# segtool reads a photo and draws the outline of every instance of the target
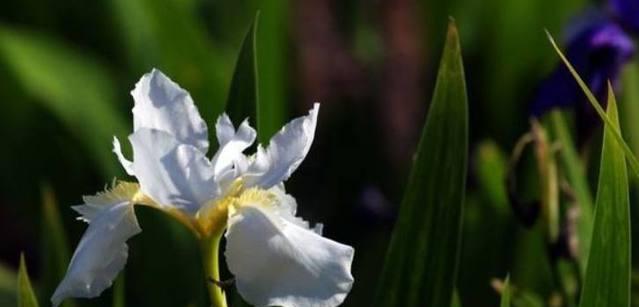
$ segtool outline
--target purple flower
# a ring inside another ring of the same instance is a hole
[[[632,31],[639,34],[639,1],[635,0],[611,0],[607,3],[612,13],[615,17],[623,26]]]
[[[565,54],[600,102],[605,103],[607,84],[609,79],[616,88],[622,67],[628,62],[635,52],[635,46],[630,37],[612,19],[589,15],[581,22],[573,24],[567,36]],[[564,107],[575,108],[579,129],[584,132],[582,128],[593,127],[597,119],[593,109],[588,103],[584,94],[565,66],[560,62],[557,67],[548,78],[541,83],[536,96],[531,106],[531,111],[534,116],[540,116],[554,107]]]

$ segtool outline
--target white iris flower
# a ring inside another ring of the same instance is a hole
[[[292,120],[273,137],[266,148],[259,146],[255,154],[246,157],[243,153],[256,139],[256,132],[245,120],[236,130],[227,115],[221,115],[215,124],[219,149],[211,159],[207,158],[208,142],[207,127],[188,93],[158,70],[154,70],[142,77],[132,92],[134,100],[134,131],[129,137],[134,157],[130,161],[121,153],[119,139],[114,138],[114,151],[127,173],[136,177],[139,183],[119,182],[107,191],[83,198],[85,204],[73,207],[89,225],[72,258],[66,274],[51,299],[55,306],[68,297],[95,297],[110,286],[127,261],[128,254],[127,239],[141,232],[134,211],[134,205],[146,205],[165,211],[189,227],[202,242],[212,241],[212,252],[217,260],[217,243],[222,234],[226,235],[225,259],[239,292],[246,301],[257,306],[337,306],[343,302],[353,283],[350,269],[354,253],[353,248],[322,237],[320,224],[311,229],[307,222],[296,216],[296,200],[285,192],[283,184],[302,162],[309,150],[314,137],[319,104],[315,104],[308,115]],[[217,267],[206,273],[211,278],[217,278]]]

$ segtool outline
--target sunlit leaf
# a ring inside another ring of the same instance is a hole
[[[68,127],[70,131],[78,136],[101,167],[104,175],[109,178],[121,172],[111,151],[112,135],[125,135],[127,130],[122,118],[117,114],[115,99],[116,88],[109,74],[103,66],[80,52],[76,51],[56,40],[29,32],[0,26],[0,60],[6,63],[27,93],[34,97],[57,116]]]
[[[616,140],[615,133],[619,131],[619,125],[617,107],[612,88],[609,85],[608,112],[607,117],[611,123],[605,127],[598,186],[595,204],[593,234],[589,259],[587,265],[585,278],[580,301],[580,307],[608,306],[617,306],[621,307],[630,305],[630,283],[631,273],[630,250],[630,218],[629,195],[626,161],[621,143]]]
[[[411,173],[401,206],[398,220],[394,229],[377,295],[376,306],[450,306],[456,279],[465,186],[468,140],[468,118],[465,80],[457,29],[451,20],[431,105],[418,147]]]
[[[239,123],[247,117],[254,123],[256,122],[256,113],[259,105],[258,100],[258,78],[257,73],[258,71],[256,53],[256,35],[259,19],[259,12],[250,27],[243,41],[238,57],[227,100],[226,111],[233,123]],[[258,134],[260,133],[258,127]]]
[[[37,299],[35,294],[28,274],[24,256],[25,255],[21,254],[20,259],[20,265],[17,282],[18,282],[18,297],[17,299],[18,303],[18,307],[35,307],[39,306]]]

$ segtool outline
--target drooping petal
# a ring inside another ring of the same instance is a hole
[[[125,158],[122,152],[120,143],[118,138],[114,136],[113,141],[113,151],[116,155],[119,161],[125,170],[127,174],[132,176],[134,175],[132,165],[133,163],[129,160]]]
[[[352,287],[353,279],[350,269],[354,253],[353,248],[328,239],[309,229],[261,206],[243,206],[230,217],[226,235],[227,241],[225,256],[229,270],[234,274],[238,291],[246,301],[256,306],[270,306],[274,305],[286,307],[301,306],[312,306],[331,307],[341,304]]]
[[[112,186],[94,195],[87,195],[83,196],[84,205],[72,206],[72,209],[79,213],[81,215],[78,219],[89,223],[108,207],[112,206],[115,204],[130,201],[134,199],[134,197],[139,190],[139,184],[132,182],[121,181],[117,182],[114,182]]]
[[[220,147],[212,160],[214,167],[216,176],[231,168],[237,163],[240,163],[246,158],[242,153],[245,149],[252,145],[256,138],[256,131],[249,124],[247,119],[243,121],[236,131],[227,115],[223,114],[218,119],[216,125],[216,133]]]
[[[247,182],[247,186],[257,186],[267,189],[283,181],[287,180],[290,176],[299,166],[307,155],[313,141],[316,127],[317,118],[319,110],[319,104],[315,103],[313,109],[310,110],[308,115],[294,119],[286,125],[271,139],[269,144],[265,151],[258,150],[254,159],[254,165],[249,167],[249,172],[246,177]]]
[[[178,142],[192,145],[206,153],[209,145],[207,127],[200,115],[189,93],[182,88],[158,70],[154,69],[149,73],[145,74],[136,85],[135,89],[131,93],[135,101],[135,105],[133,109],[134,119],[134,132],[141,128],[160,130],[174,136]]]
[[[191,145],[179,143],[173,136],[161,131],[141,128],[129,137],[134,152],[133,170],[140,184],[142,192],[149,196],[161,206],[172,206],[185,210],[190,213],[196,212],[202,204],[216,196],[219,191],[213,175],[213,167],[203,152]]]
[[[130,202],[126,201],[114,205],[105,207],[99,213],[94,216],[76,249],[70,263],[66,274],[51,298],[53,305],[57,306],[67,297],[82,297],[89,298],[98,296],[102,291],[111,286],[112,282],[125,265],[128,255],[127,240],[141,231],[134,213],[133,206]]]

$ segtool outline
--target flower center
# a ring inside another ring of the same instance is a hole
[[[254,187],[246,189],[244,188],[242,179],[238,179],[233,183],[224,197],[210,201],[204,205],[196,215],[196,220],[199,226],[202,235],[207,236],[213,234],[220,234],[226,227],[228,217],[234,214],[244,206],[251,206],[270,207],[275,206],[276,202],[275,195],[269,191],[259,188]]]

